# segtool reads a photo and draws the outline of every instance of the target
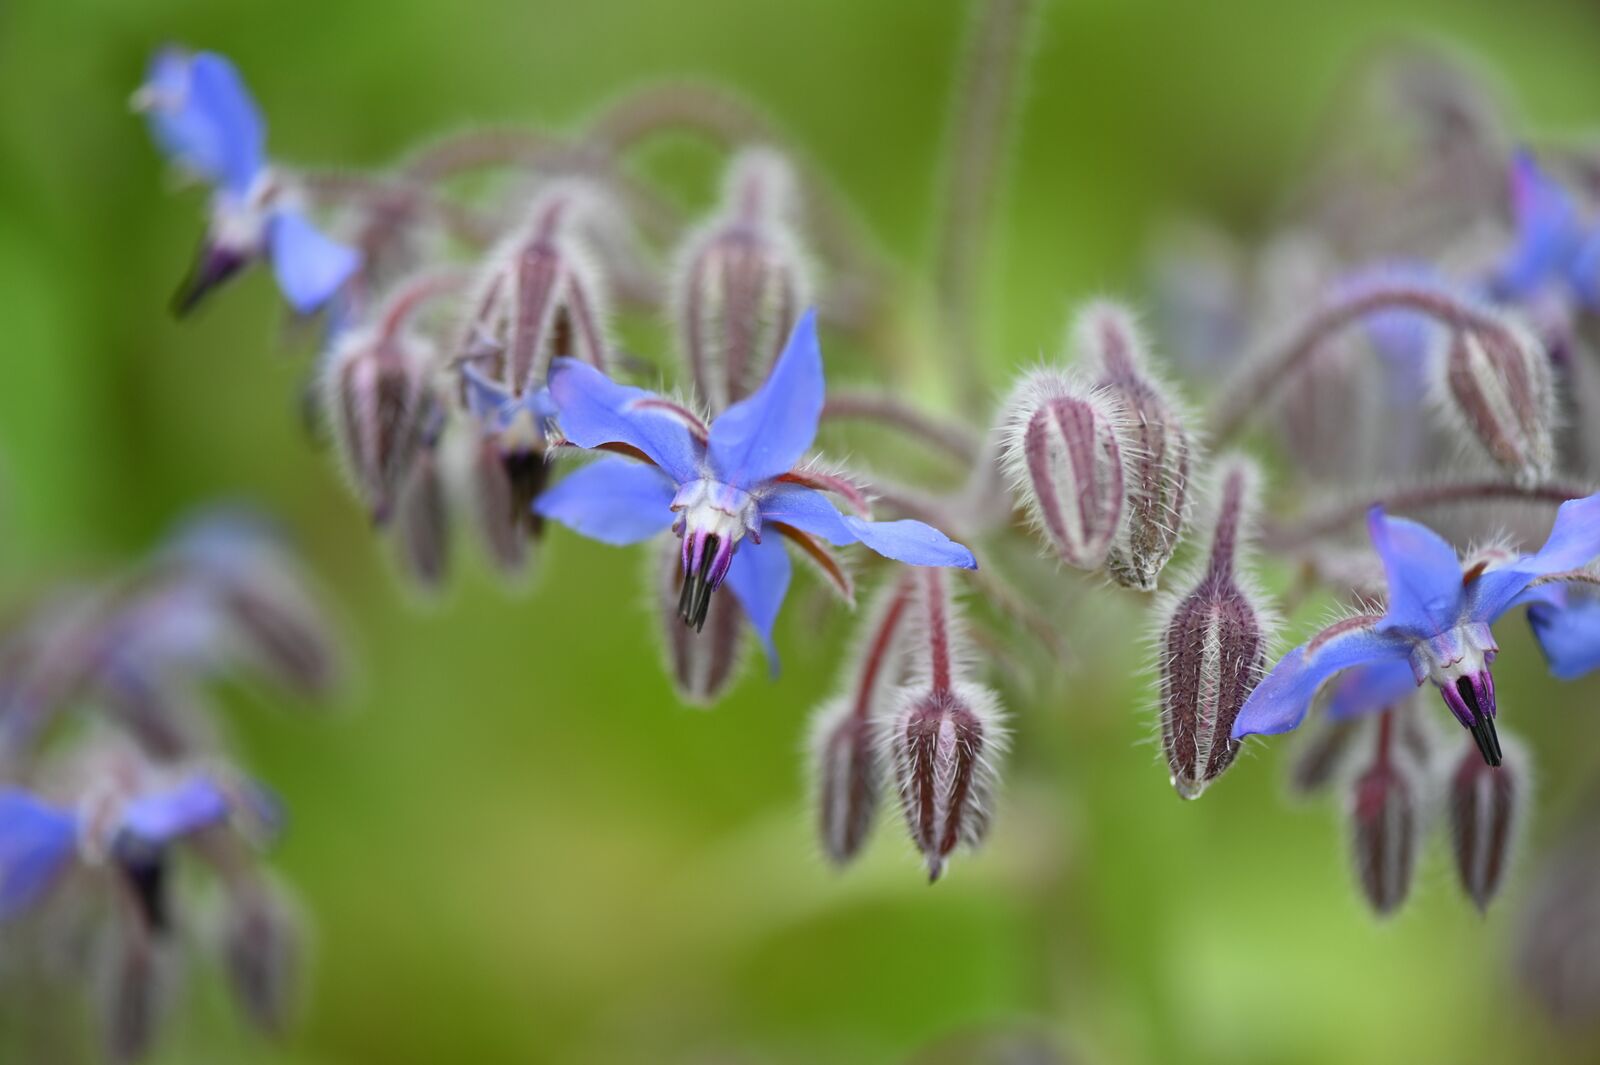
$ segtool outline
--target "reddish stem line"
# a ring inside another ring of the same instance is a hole
[[[407,319],[423,305],[434,298],[459,292],[466,284],[469,276],[460,271],[441,271],[415,277],[401,284],[387,299],[379,318],[379,334],[386,339],[392,339],[404,325]]]
[[[859,419],[873,422],[883,427],[895,429],[935,446],[961,463],[970,465],[977,460],[980,445],[976,434],[963,425],[933,418],[887,394],[865,391],[833,391],[828,394],[821,416],[825,419]]]
[[[936,567],[925,567],[924,573],[930,656],[930,666],[933,693],[948,693],[952,687],[951,660],[943,581],[940,569]]]
[[[865,719],[870,712],[872,696],[888,656],[888,652],[899,629],[914,590],[911,576],[907,573],[898,579],[891,599],[873,637],[868,654],[862,666],[853,713],[856,718]]]

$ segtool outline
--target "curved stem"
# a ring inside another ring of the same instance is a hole
[[[454,270],[442,270],[412,277],[395,288],[386,298],[378,316],[378,331],[384,338],[393,338],[412,315],[428,302],[439,297],[459,293],[468,283],[471,276],[464,271]]]
[[[1446,326],[1501,337],[1505,343],[1516,344],[1504,322],[1494,313],[1460,299],[1435,286],[1400,283],[1366,287],[1323,304],[1284,335],[1274,338],[1263,353],[1247,358],[1238,372],[1218,390],[1219,400],[1211,414],[1211,441],[1219,446],[1231,440],[1251,416],[1263,410],[1289,377],[1303,367],[1321,344],[1364,317],[1385,310],[1406,310],[1420,313]]]
[[[348,171],[326,170],[299,170],[294,172],[295,181],[315,201],[326,204],[355,205],[377,210],[385,208],[413,210],[433,216],[455,236],[471,244],[488,244],[499,234],[495,223],[485,215],[453,202],[429,189],[413,182]]]
[[[953,380],[974,411],[986,399],[978,363],[976,310],[980,296],[983,253],[990,234],[1015,103],[1025,64],[1025,37],[1031,22],[1031,0],[984,0],[966,48],[963,70],[956,88],[945,150],[943,208],[936,249],[936,286],[951,334],[946,348],[952,361]]]
[[[887,393],[874,391],[833,390],[827,395],[821,417],[825,419],[858,419],[876,423],[882,427],[896,429],[932,445],[964,464],[976,462],[980,448],[980,441],[977,434],[964,425],[940,420],[926,414]]]
[[[1445,504],[1502,501],[1518,501],[1559,503],[1589,495],[1590,490],[1574,485],[1547,484],[1527,485],[1498,481],[1471,481],[1467,482],[1421,485],[1399,488],[1378,496],[1350,501],[1323,510],[1288,526],[1280,525],[1263,529],[1262,546],[1267,550],[1280,553],[1293,551],[1336,532],[1348,524],[1360,519],[1375,505],[1398,511]]]

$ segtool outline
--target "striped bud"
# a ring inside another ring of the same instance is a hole
[[[1023,502],[1061,560],[1074,568],[1093,570],[1101,567],[1122,523],[1124,508],[1124,473],[1117,415],[1106,394],[1083,387],[1057,371],[1045,369],[1030,373],[1015,387],[1004,417],[1005,459],[1014,497]]]
[[[1448,338],[1444,363],[1445,406],[1497,466],[1524,482],[1535,482],[1549,473],[1554,461],[1554,395],[1549,361],[1537,340],[1519,327],[1508,324],[1501,330],[1455,329]]]
[[[913,661],[920,678],[900,690],[886,740],[901,806],[913,841],[923,856],[931,881],[936,881],[957,845],[977,846],[984,838],[990,825],[990,805],[996,781],[993,763],[1004,746],[998,699],[990,690],[961,678],[964,671],[964,636],[941,571],[933,568],[920,571],[921,632],[914,635]]]
[[[507,573],[518,573],[526,562],[530,544],[542,530],[542,519],[532,510],[531,502],[542,489],[548,475],[544,456],[536,451],[506,456],[491,437],[485,436],[478,441],[471,459],[469,478],[474,514],[485,546],[493,562]]]
[[[335,441],[350,483],[369,509],[375,523],[386,523],[392,514],[396,493],[419,443],[423,410],[425,355],[401,338],[381,336],[372,330],[350,330],[329,359],[324,380],[324,400]]]
[[[690,375],[700,397],[715,412],[742,397],[762,381],[788,336],[801,309],[809,303],[809,283],[794,225],[797,210],[796,181],[787,160],[770,149],[749,149],[731,163],[719,214],[687,240],[679,252],[673,292],[673,315]]]
[[[1352,784],[1349,813],[1353,829],[1352,857],[1360,886],[1371,908],[1381,917],[1397,911],[1409,894],[1423,832],[1423,801],[1424,773],[1400,735],[1399,717],[1404,711],[1386,710],[1370,721],[1369,737],[1375,740],[1371,756]]]
[[[1119,584],[1139,590],[1154,590],[1161,572],[1178,546],[1188,517],[1192,444],[1181,414],[1167,387],[1150,373],[1144,341],[1130,313],[1119,305],[1101,300],[1079,311],[1072,328],[1074,349],[1099,386],[1105,389],[1119,418],[1126,475],[1123,524],[1106,558],[1108,572]]]
[[[285,1032],[291,1013],[300,952],[300,934],[293,910],[275,888],[264,881],[251,880],[232,892],[228,902],[223,939],[224,957],[231,990],[243,1015],[259,1030],[274,1035]]]
[[[1455,864],[1462,888],[1482,912],[1501,887],[1518,829],[1520,799],[1526,781],[1519,750],[1501,736],[1504,759],[1498,767],[1487,766],[1474,744],[1468,744],[1451,775],[1449,789],[1449,808]]]
[[[679,610],[684,575],[678,540],[665,542],[658,567],[660,575],[659,613],[668,659],[669,675],[681,700],[690,706],[709,707],[720,699],[735,678],[744,647],[745,619],[736,597],[729,595],[711,595],[704,626],[699,630],[684,623]]]
[[[1241,744],[1230,736],[1236,716],[1265,670],[1268,635],[1262,612],[1247,589],[1249,577],[1239,571],[1253,502],[1255,470],[1239,460],[1225,466],[1216,524],[1207,562],[1189,592],[1173,601],[1161,637],[1160,684],[1162,739],[1173,786],[1184,799],[1197,798],[1234,760]]]
[[[1288,782],[1291,793],[1297,796],[1308,797],[1324,791],[1338,776],[1352,755],[1353,741],[1360,731],[1358,720],[1330,721],[1324,716],[1317,721],[1300,743],[1290,763]]]
[[[811,750],[819,832],[824,852],[835,865],[844,865],[855,857],[870,832],[879,803],[882,767],[879,735],[893,705],[906,663],[907,619],[916,595],[913,576],[906,574],[884,586],[863,623],[864,644],[844,672],[845,692],[819,706],[813,717]]]
[[[175,959],[172,955],[173,945],[151,938],[145,930],[119,921],[106,929],[112,940],[107,945],[108,953],[98,968],[98,1007],[105,1059],[115,1065],[128,1065],[148,1057],[155,1044],[162,1015],[167,1004]]]
[[[396,544],[401,564],[407,575],[424,589],[436,590],[445,578],[449,560],[450,532],[448,501],[438,449],[437,433],[429,433],[413,459],[399,491],[395,528]]]

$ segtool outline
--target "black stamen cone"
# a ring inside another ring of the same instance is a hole
[[[687,625],[693,627],[698,632],[702,630],[708,614],[711,597],[714,587],[708,576],[715,557],[718,545],[718,539],[713,536],[706,539],[702,548],[700,564],[696,570],[686,574],[680,594],[679,613]]]
[[[1479,707],[1474,689],[1469,678],[1461,676],[1456,683],[1456,688],[1462,699],[1472,711],[1474,722],[1470,727],[1470,731],[1486,764],[1492,767],[1499,767],[1502,763],[1502,751],[1493,719],[1483,712]]]
[[[167,862],[162,848],[136,836],[124,833],[118,836],[113,843],[112,852],[118,866],[132,890],[141,915],[154,933],[164,933],[170,927],[166,883]]]
[[[171,309],[175,317],[182,318],[190,314],[206,295],[238,272],[245,264],[244,256],[214,248],[202,247],[189,273],[172,298]]]

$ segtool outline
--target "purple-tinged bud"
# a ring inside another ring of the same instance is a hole
[[[914,843],[922,853],[931,881],[937,880],[958,843],[975,848],[986,835],[990,822],[990,806],[996,781],[993,763],[1004,747],[998,698],[988,689],[964,680],[965,638],[941,570],[930,568],[920,571],[922,625],[912,644],[912,659],[920,678],[900,690],[886,740],[900,802]]]
[[[1118,438],[1121,427],[1117,413],[1104,392],[1089,389],[1056,371],[1045,369],[1029,374],[1015,387],[1004,416],[1005,458],[1014,497],[1024,501],[1037,525],[1065,564],[1084,570],[1098,569],[1105,560],[1124,517],[1124,465]]]
[[[1352,855],[1359,883],[1370,906],[1381,917],[1395,912],[1409,894],[1423,832],[1423,774],[1397,735],[1396,710],[1379,713],[1369,733],[1375,737],[1373,757],[1354,780],[1350,796],[1349,814],[1353,828]]]
[[[289,690],[312,698],[326,695],[337,686],[342,675],[342,656],[337,636],[314,599],[298,586],[298,575],[284,570],[262,572],[259,580],[249,579],[229,583],[220,592],[221,601],[251,660],[272,679]]]
[[[691,378],[701,399],[715,412],[744,396],[764,378],[810,295],[807,271],[793,225],[797,211],[796,181],[787,160],[771,149],[749,149],[731,163],[720,211],[707,225],[689,237],[679,253],[673,292],[673,313]]]
[[[1077,313],[1072,329],[1074,350],[1098,385],[1105,389],[1119,417],[1126,478],[1123,524],[1107,556],[1107,572],[1121,585],[1140,590],[1153,590],[1181,539],[1189,512],[1191,441],[1176,401],[1149,369],[1145,343],[1130,312],[1108,300],[1092,303]]]
[[[1447,339],[1443,365],[1442,405],[1497,466],[1526,484],[1535,482],[1549,474],[1554,462],[1554,395],[1551,366],[1537,339],[1518,326],[1506,322],[1500,330],[1455,329]]]
[[[167,1002],[167,985],[172,974],[168,971],[175,959],[166,957],[172,947],[149,936],[143,929],[116,922],[106,929],[111,938],[99,969],[99,1017],[106,1060],[116,1065],[130,1065],[147,1057],[155,1044],[162,1012]]]
[[[424,433],[424,443],[414,455],[399,491],[395,528],[398,552],[403,569],[422,589],[435,590],[443,583],[449,562],[450,530],[447,495],[438,447],[437,431]]]
[[[1485,910],[1499,889],[1510,864],[1526,782],[1520,750],[1509,742],[1506,746],[1507,759],[1497,767],[1486,765],[1475,746],[1467,746],[1450,777],[1449,800],[1455,862],[1461,885],[1480,911]]]
[[[1250,578],[1240,567],[1247,558],[1244,544],[1254,505],[1255,469],[1239,459],[1224,466],[1220,502],[1208,559],[1190,591],[1173,601],[1161,635],[1159,669],[1163,744],[1174,788],[1182,798],[1195,799],[1233,763],[1241,743],[1230,736],[1236,716],[1265,671],[1269,625],[1249,588]]]
[[[915,577],[904,574],[884,586],[864,620],[865,644],[845,671],[846,692],[820,706],[813,716],[811,747],[819,833],[824,852],[833,864],[843,866],[856,856],[871,830],[879,802],[882,776],[880,732],[892,706],[906,663],[908,616],[915,602]]]
[[[538,491],[529,492],[528,485],[532,481],[531,467],[526,463],[506,459],[492,437],[483,437],[477,443],[471,459],[469,474],[474,515],[485,546],[492,560],[503,572],[518,573],[526,562],[530,544],[543,524],[530,506],[518,510],[517,499],[525,497],[531,500]],[[524,487],[520,490],[514,485],[513,476],[520,471],[523,475]],[[543,455],[533,455],[541,472],[544,468]]]
[[[275,1036],[286,1031],[292,1010],[301,950],[301,938],[297,916],[280,891],[265,881],[252,880],[230,892],[223,943],[226,968],[234,998],[245,1017],[262,1032]]]
[[[203,712],[194,691],[171,676],[160,675],[135,663],[117,660],[110,663],[100,672],[94,694],[116,720],[152,758],[173,761],[216,746],[214,731],[209,725],[212,716]]]
[[[665,544],[660,563],[660,615],[668,658],[668,673],[681,700],[692,706],[709,707],[719,700],[736,676],[744,645],[744,616],[736,598],[730,595],[712,596],[704,626],[699,630],[684,624],[680,612],[684,576],[678,541]]]
[[[1554,1020],[1567,1027],[1586,1027],[1600,1020],[1600,889],[1600,802],[1590,799],[1550,853],[1542,860],[1518,924],[1514,959],[1521,982]]]
[[[1355,739],[1361,732],[1359,720],[1330,721],[1324,714],[1311,727],[1294,752],[1288,771],[1288,785],[1291,793],[1303,798],[1325,791],[1340,774],[1351,758]]]

